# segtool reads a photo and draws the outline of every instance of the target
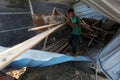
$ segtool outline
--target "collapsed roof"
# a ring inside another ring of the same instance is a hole
[[[120,45],[119,40],[120,40],[120,36],[119,36],[120,34],[118,34],[118,36],[114,38],[114,40],[109,43],[107,47],[106,45],[106,49],[105,47],[104,49],[100,54],[99,56],[98,54],[98,61],[97,59],[100,68],[108,77],[109,79],[114,80],[119,80],[120,78],[119,73],[120,75],[120,69],[119,71],[120,64],[117,64],[120,62],[119,59],[120,48],[119,50]],[[83,2],[96,10],[102,14],[110,19],[115,21],[119,23],[120,23],[120,0],[112,1],[114,0],[80,0]],[[108,63],[112,61],[113,61],[113,63]],[[70,1],[72,0],[68,1],[71,3],[72,1]],[[67,2],[68,2],[67,0],[64,1]],[[53,1],[55,1],[55,0],[51,0]],[[50,1],[52,1],[50,0],[48,0]],[[77,1],[79,0],[75,0]]]

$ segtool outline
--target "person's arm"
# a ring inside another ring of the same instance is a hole
[[[69,19],[67,22],[68,25],[72,27],[78,27],[78,26],[80,23],[79,18],[77,16],[76,19],[75,23],[72,23]]]

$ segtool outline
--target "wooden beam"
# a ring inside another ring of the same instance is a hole
[[[34,13],[31,0],[28,0],[29,6],[31,13],[31,15],[34,15]]]
[[[60,42],[58,46],[56,44],[55,48],[54,48],[49,51],[54,52],[55,52],[55,50],[59,49],[61,47],[65,44],[65,40],[64,42]]]
[[[88,45],[88,47],[91,45],[95,37],[95,36],[93,36],[90,41]],[[98,33],[98,29],[94,34],[95,35]]]
[[[88,45],[88,48],[90,46],[94,39],[94,38],[93,36]]]
[[[48,51],[54,48],[54,47],[65,40],[61,39],[60,40],[55,43],[54,43],[43,50],[48,50]]]
[[[65,48],[68,44],[69,43],[67,43],[62,46],[62,47],[55,51],[56,52],[58,53]]]
[[[100,22],[100,20],[99,20],[92,25],[93,26],[94,26]]]
[[[61,15],[68,21],[70,20],[62,13],[56,8],[55,8],[57,12]]]
[[[64,53],[66,53],[68,50],[69,48],[70,50],[70,46],[67,46],[63,52]]]
[[[44,50],[46,46],[48,38],[48,35],[45,39],[42,50]],[[52,19],[50,22],[51,25],[51,21],[53,20],[55,12],[55,10],[57,9],[53,8],[52,15],[51,14]],[[50,27],[49,25],[48,29],[49,31]]]
[[[94,41],[102,45],[106,45],[105,44],[95,39],[92,41]],[[83,36],[87,37],[87,38],[91,39],[93,38],[87,35],[83,34]]]
[[[55,14],[56,8],[54,7],[52,12],[52,16],[51,14],[52,17],[52,21],[53,19]],[[51,22],[50,23],[51,25]]]
[[[22,54],[26,51],[30,49],[37,44],[42,41],[45,37],[49,35],[58,29],[62,26],[66,24],[67,23],[62,23],[64,24],[61,24],[51,29],[46,31],[31,38],[13,47],[0,53],[0,70],[7,66],[9,64],[16,58]]]
[[[92,28],[93,28],[100,31],[105,32],[109,34],[113,34],[113,33],[103,29],[93,26]]]
[[[28,31],[34,31],[46,28],[54,26],[59,24],[61,23],[55,23],[57,24],[52,24],[41,26],[33,28],[28,29]]]
[[[82,27],[84,27],[85,29],[90,30],[91,32],[95,32],[90,28],[90,25],[87,24],[83,19],[81,24],[83,25]],[[83,23],[83,24],[82,23]],[[85,25],[85,26],[84,26]]]

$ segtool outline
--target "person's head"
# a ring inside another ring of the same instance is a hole
[[[68,12],[68,13],[70,17],[74,17],[75,15],[74,10],[73,9],[69,9]]]

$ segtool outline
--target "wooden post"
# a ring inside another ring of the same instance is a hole
[[[31,15],[34,15],[34,13],[31,0],[28,0],[29,6],[31,13]]]
[[[94,40],[95,38],[95,36],[94,36],[93,36],[90,41],[88,45],[88,48]],[[98,33],[98,29],[94,34],[95,35]]]
[[[58,53],[68,45],[68,43],[65,44],[60,48],[56,51],[54,52],[58,52]]]
[[[90,32],[94,32],[90,27],[90,25],[86,24],[87,23],[83,20],[82,19],[83,26],[81,27],[84,27],[86,29],[92,31]],[[86,26],[84,26],[84,25],[85,25]]]
[[[57,9],[55,8],[57,12],[61,15],[68,21],[69,21],[69,19]]]
[[[94,39],[94,38],[93,36],[88,45],[88,48],[90,46]]]
[[[46,47],[47,42],[48,38],[48,35],[45,39],[42,50],[44,50]],[[51,17],[53,17],[51,19],[53,20],[55,12],[56,9],[54,7],[53,10]],[[48,28],[49,31],[50,27],[50,25]],[[51,22],[50,20],[50,24],[51,26]]]
[[[33,31],[46,28],[53,26],[60,24],[61,23],[55,23],[57,24],[53,24],[45,25],[33,28],[28,29],[28,31]]]

